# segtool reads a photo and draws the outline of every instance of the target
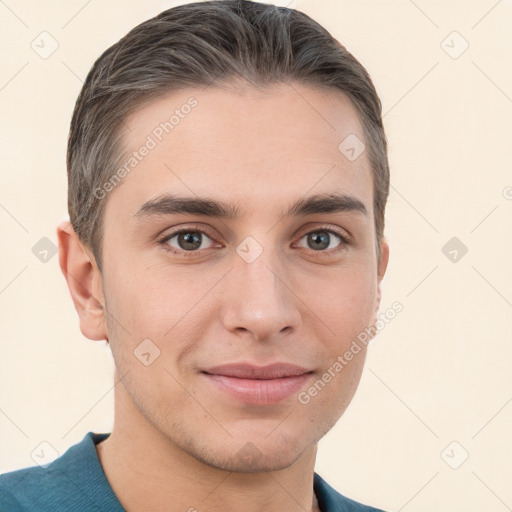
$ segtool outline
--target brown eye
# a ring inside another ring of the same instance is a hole
[[[205,239],[212,241],[210,237],[205,232],[195,229],[182,229],[171,233],[161,240],[159,242],[165,249],[170,251],[175,254],[189,255],[190,254],[199,252],[201,250],[211,248],[204,245]]]
[[[183,232],[176,235],[177,239],[177,243],[180,249],[187,250],[191,250],[200,249],[202,242],[202,234],[198,232]]]
[[[325,231],[320,231],[316,232],[310,233],[307,236],[307,243],[312,249],[317,250],[323,250],[329,248],[330,243],[331,239],[331,235]]]
[[[300,246],[317,252],[324,252],[328,253],[343,249],[349,243],[348,239],[341,234],[330,229],[317,229],[319,230],[312,231],[303,236],[300,241],[305,240],[305,245]]]

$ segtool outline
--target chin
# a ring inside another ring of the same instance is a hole
[[[198,458],[208,465],[227,471],[242,473],[252,473],[278,471],[288,468],[298,461],[310,447],[299,434],[296,439],[287,437],[270,438],[267,431],[266,436],[259,436],[249,435],[240,437],[235,441],[214,450],[203,450]]]
[[[274,451],[271,455],[267,455],[259,451],[252,442],[248,442],[245,447],[228,457],[225,453],[218,453],[202,454],[202,462],[218,469],[231,472],[242,473],[265,473],[275,471],[283,470],[293,465],[301,456],[288,453],[277,453]]]

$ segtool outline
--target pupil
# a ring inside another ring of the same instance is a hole
[[[200,247],[201,243],[199,233],[191,234],[191,232],[186,232],[188,233],[183,233],[179,234],[178,239],[179,246],[183,249],[196,249]],[[198,244],[196,245],[193,244]]]
[[[324,232],[321,233],[324,233],[320,235],[316,234],[311,234],[307,237],[309,242],[313,242],[313,249],[318,250],[327,248],[329,245],[330,237],[328,233]],[[314,244],[316,244],[319,243],[321,247],[314,247]]]

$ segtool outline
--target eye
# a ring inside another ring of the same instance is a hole
[[[166,235],[163,239],[159,240],[164,249],[176,254],[184,255],[185,256],[192,255],[200,250],[207,249],[211,247],[205,247],[205,239],[213,241],[203,230],[187,228],[183,228]]]
[[[317,229],[306,234],[301,239],[306,241],[306,247],[304,248],[310,249],[316,252],[336,252],[344,249],[349,243],[348,237],[339,232],[332,229]]]
[[[186,227],[167,234],[157,242],[165,250],[180,256],[196,256],[203,251],[214,247],[215,243],[208,233],[201,229],[194,227]],[[297,245],[321,255],[333,255],[345,249],[350,243],[350,236],[331,228],[320,228],[309,232],[302,236],[300,241],[305,240],[306,245]]]

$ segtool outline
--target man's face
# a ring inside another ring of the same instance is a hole
[[[128,158],[151,138],[156,143],[105,200],[102,290],[106,301],[106,330],[119,377],[115,407],[124,407],[123,418],[137,430],[148,429],[205,463],[231,471],[267,471],[285,468],[306,454],[337,421],[356,392],[366,354],[364,348],[307,402],[299,399],[332,367],[362,331],[376,320],[380,278],[376,259],[372,177],[366,152],[353,161],[338,146],[351,133],[363,140],[363,131],[354,108],[341,93],[302,86],[279,84],[265,94],[248,88],[244,94],[218,89],[176,91],[141,108],[125,122],[131,129],[123,135]],[[136,215],[144,204],[168,194],[195,199],[204,198],[237,208],[237,216],[224,218],[196,213],[156,213],[148,208]],[[261,367],[277,362],[297,365],[309,372],[301,377],[254,381],[214,376],[216,365],[245,363]],[[339,211],[285,215],[292,203],[325,194],[346,195],[362,203],[367,211],[351,207]],[[168,133],[156,129],[192,97],[197,101]],[[384,274],[388,253],[385,246],[379,273]]]

